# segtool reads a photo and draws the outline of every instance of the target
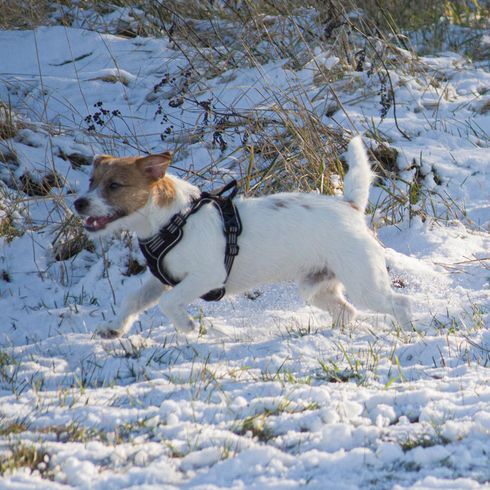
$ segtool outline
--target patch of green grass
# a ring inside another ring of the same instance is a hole
[[[367,349],[361,349],[356,352],[352,352],[339,341],[336,345],[340,353],[334,358],[330,358],[326,360],[318,359],[321,370],[317,372],[316,379],[324,380],[328,382],[343,383],[352,381],[358,384],[366,384],[368,380],[376,376],[380,358],[380,353],[375,340]]]
[[[107,437],[104,431],[92,428],[87,428],[74,422],[72,422],[65,426],[48,426],[38,431],[39,433],[46,434],[53,434],[58,442],[68,443],[69,442],[79,442],[84,443],[96,440],[96,441],[107,442]]]
[[[301,324],[290,326],[286,326],[285,328],[288,336],[294,338],[299,338],[311,335],[315,335],[318,333],[319,329],[312,326],[310,321],[306,326]]]
[[[16,362],[14,358],[5,352],[4,351],[0,351],[0,367],[8,366],[16,364]]]
[[[4,437],[7,436],[19,434],[28,431],[28,425],[24,422],[19,421],[7,423],[2,422],[0,425],[0,436]]]
[[[315,402],[300,406],[293,406],[289,400],[283,399],[275,409],[266,409],[259,413],[249,416],[242,420],[234,430],[235,433],[239,435],[244,435],[248,434],[262,442],[267,442],[275,437],[274,433],[267,424],[267,421],[269,417],[279,416],[283,414],[293,414],[302,413],[306,411],[315,410],[320,408],[319,404]]]
[[[262,442],[267,442],[273,438],[274,436],[273,432],[268,428],[266,423],[267,419],[267,413],[262,413],[256,415],[250,416],[244,419],[239,427],[235,432],[236,434],[241,435],[251,434],[252,437]]]
[[[438,434],[422,433],[424,434],[413,435],[407,436],[407,438],[399,442],[400,446],[405,453],[415,448],[420,447],[425,448],[432,447],[438,445],[446,445],[450,443],[450,440]]]
[[[54,475],[49,466],[50,456],[43,448],[38,447],[34,444],[18,443],[6,451],[0,461],[0,475],[10,474],[21,468],[25,468],[30,469],[31,473],[36,472],[43,478],[54,480]]]
[[[435,317],[432,320],[431,325],[436,328],[439,332],[449,335],[456,335],[462,332],[469,334],[486,328],[486,322],[487,310],[485,307],[470,301],[469,307],[457,316],[451,315],[448,310],[445,316]],[[456,267],[451,265],[450,269],[459,269]]]
[[[15,378],[16,368],[15,368],[18,364],[16,360],[10,355],[3,351],[0,351],[0,380],[4,382],[9,384],[13,384]]]
[[[344,383],[352,381],[359,383],[365,378],[361,374],[358,369],[353,370],[348,368],[341,368],[338,364],[331,360],[325,362],[319,359],[319,363],[321,367],[321,371],[316,377],[328,382],[339,383]]]

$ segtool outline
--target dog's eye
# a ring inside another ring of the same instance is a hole
[[[90,177],[89,182],[89,187],[92,187],[94,182],[94,181],[93,177]]]
[[[116,182],[111,182],[108,186],[110,190],[120,189],[118,188],[122,187],[122,185]]]

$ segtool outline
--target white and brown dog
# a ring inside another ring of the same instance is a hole
[[[345,178],[343,198],[301,193],[282,193],[256,198],[241,198],[234,201],[243,225],[243,231],[239,238],[239,250],[228,278],[224,265],[225,239],[221,217],[215,206],[208,204],[187,219],[182,240],[164,257],[165,268],[179,283],[171,289],[150,274],[142,288],[130,293],[116,319],[98,332],[105,338],[121,336],[129,330],[140,312],[158,303],[162,311],[180,331],[188,332],[194,329],[194,322],[186,311],[187,305],[211,290],[225,286],[227,294],[235,294],[262,284],[288,280],[296,281],[304,298],[312,305],[329,311],[336,323],[349,323],[355,318],[356,310],[343,295],[344,287],[350,301],[358,307],[393,316],[403,328],[410,327],[411,318],[408,297],[393,292],[387,272],[382,246],[374,238],[365,221],[364,212],[372,176],[366,152],[360,138],[356,137],[350,142],[347,157],[349,170]],[[171,161],[169,152],[150,156],[120,158],[104,155],[95,157],[89,192],[75,201],[75,208],[85,219],[85,229],[92,234],[106,234],[122,229],[134,230],[141,241],[155,234],[177,213],[185,212],[200,194],[199,189],[187,182],[166,173]]]

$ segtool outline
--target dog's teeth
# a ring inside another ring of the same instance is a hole
[[[84,223],[87,228],[93,228],[97,225],[97,221],[96,218],[90,216],[85,219],[85,223]]]

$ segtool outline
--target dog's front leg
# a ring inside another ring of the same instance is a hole
[[[202,275],[189,275],[178,284],[164,294],[159,302],[159,307],[172,323],[177,330],[186,333],[193,331],[195,327],[194,322],[187,312],[186,307],[194,300],[205,294],[211,290],[216,288],[216,282],[210,279],[211,274],[206,276]]]
[[[129,294],[123,302],[122,309],[115,319],[111,322],[99,328],[97,333],[103,338],[114,338],[119,337],[127,333],[141,312],[155,305],[167,287],[158,280],[154,276],[150,276],[145,282],[141,288]]]

